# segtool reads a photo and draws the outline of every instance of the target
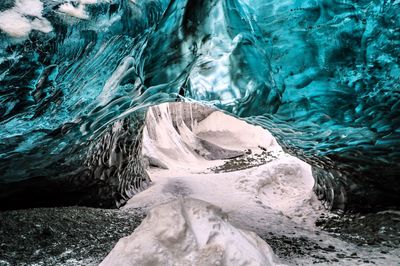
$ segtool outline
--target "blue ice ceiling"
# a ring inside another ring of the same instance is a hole
[[[18,199],[29,191],[37,198],[37,205],[47,205],[49,196],[61,204],[121,205],[133,194],[145,188],[150,181],[140,163],[141,133],[146,107],[160,103],[185,98],[207,103],[270,130],[286,150],[310,163],[317,181],[315,190],[330,208],[343,208],[346,204],[351,206],[399,203],[400,181],[400,1],[343,1],[189,0],[185,1],[129,0],[88,0],[72,1],[8,0],[0,3],[0,197],[18,205]]]

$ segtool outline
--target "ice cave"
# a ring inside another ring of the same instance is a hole
[[[400,264],[400,2],[396,0],[25,0],[2,0],[0,4],[0,237],[0,265],[186,265],[327,265]]]

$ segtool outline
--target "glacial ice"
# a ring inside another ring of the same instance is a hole
[[[146,108],[160,103],[189,99],[210,104],[233,115],[268,129],[285,150],[312,164],[316,183],[315,192],[333,208],[399,204],[400,186],[400,128],[399,45],[400,5],[398,1],[287,0],[283,1],[243,0],[129,0],[89,1],[9,0],[0,2],[0,190],[1,208],[26,204],[18,198],[31,196],[31,205],[55,204],[122,205],[133,194],[147,187],[150,181],[140,162],[141,139]]]

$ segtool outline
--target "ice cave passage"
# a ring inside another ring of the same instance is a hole
[[[0,209],[58,205],[83,205],[111,207],[124,205],[130,197],[150,185],[150,180],[143,166],[141,157],[142,137],[147,108],[164,102],[190,100],[207,104],[254,124],[262,126],[271,132],[285,151],[310,164],[316,181],[315,191],[330,209],[357,209],[400,204],[400,35],[398,30],[400,23],[400,1],[350,1],[312,0],[308,1],[220,0],[97,0],[91,1],[9,0],[0,2]]]

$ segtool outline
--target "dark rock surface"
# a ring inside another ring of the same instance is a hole
[[[400,247],[400,211],[389,210],[375,213],[371,213],[361,214],[361,213],[338,215],[332,215],[322,216],[317,220],[316,225],[322,229],[346,241],[354,243],[361,246],[379,246],[393,248]]]
[[[0,265],[97,265],[108,254],[119,239],[132,233],[145,216],[144,211],[140,210],[129,211],[99,209],[80,207],[69,207],[67,208],[42,208],[0,212],[0,234],[1,238],[0,249]]]
[[[276,159],[278,155],[268,151],[264,148],[260,147],[262,151],[259,153],[254,153],[250,150],[247,150],[242,156],[238,157],[228,160],[222,165],[211,168],[210,170],[215,173],[232,172],[246,169],[259,166],[270,162]]]

